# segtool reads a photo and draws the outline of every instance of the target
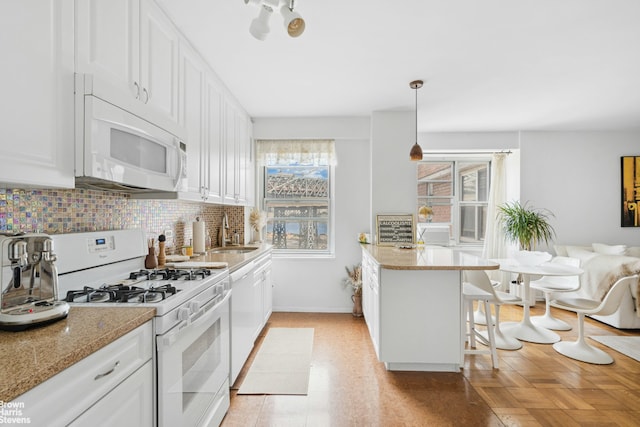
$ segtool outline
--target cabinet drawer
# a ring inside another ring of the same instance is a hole
[[[152,326],[150,321],[139,327],[61,372],[15,399],[22,407],[22,415],[29,418],[32,424],[52,426],[65,425],[69,423],[123,381],[152,357]]]

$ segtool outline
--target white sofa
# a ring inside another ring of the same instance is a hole
[[[581,265],[585,272],[580,278],[581,288],[577,291],[566,295],[594,299],[601,299],[607,291],[609,287],[617,278],[627,275],[640,273],[640,247],[628,247],[624,245],[610,245],[598,243],[594,243],[590,246],[560,245],[553,246],[557,256],[568,256],[580,259]],[[637,282],[630,286],[629,292],[625,295],[618,310],[610,316],[590,316],[595,319],[620,329],[640,329],[640,314],[639,286]]]

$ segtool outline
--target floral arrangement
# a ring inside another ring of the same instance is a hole
[[[249,217],[249,222],[251,226],[254,231],[259,232],[266,224],[266,216],[264,212],[260,212],[257,208],[252,208]]]
[[[356,295],[360,294],[362,289],[362,276],[361,265],[354,265],[351,270],[349,267],[345,267],[348,277],[343,280],[343,285],[351,287]]]

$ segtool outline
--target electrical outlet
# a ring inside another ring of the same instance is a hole
[[[173,238],[173,231],[171,230],[164,230],[164,234],[167,240],[169,240]]]

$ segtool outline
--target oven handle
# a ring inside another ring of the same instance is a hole
[[[211,301],[203,306],[198,312],[191,316],[189,320],[181,324],[163,336],[162,339],[163,346],[158,346],[157,350],[162,352],[163,348],[170,348],[176,341],[179,335],[186,326],[191,326],[195,327],[204,322],[214,315],[217,307],[227,301],[230,297],[231,292],[227,292],[225,296],[221,300],[218,295]]]

